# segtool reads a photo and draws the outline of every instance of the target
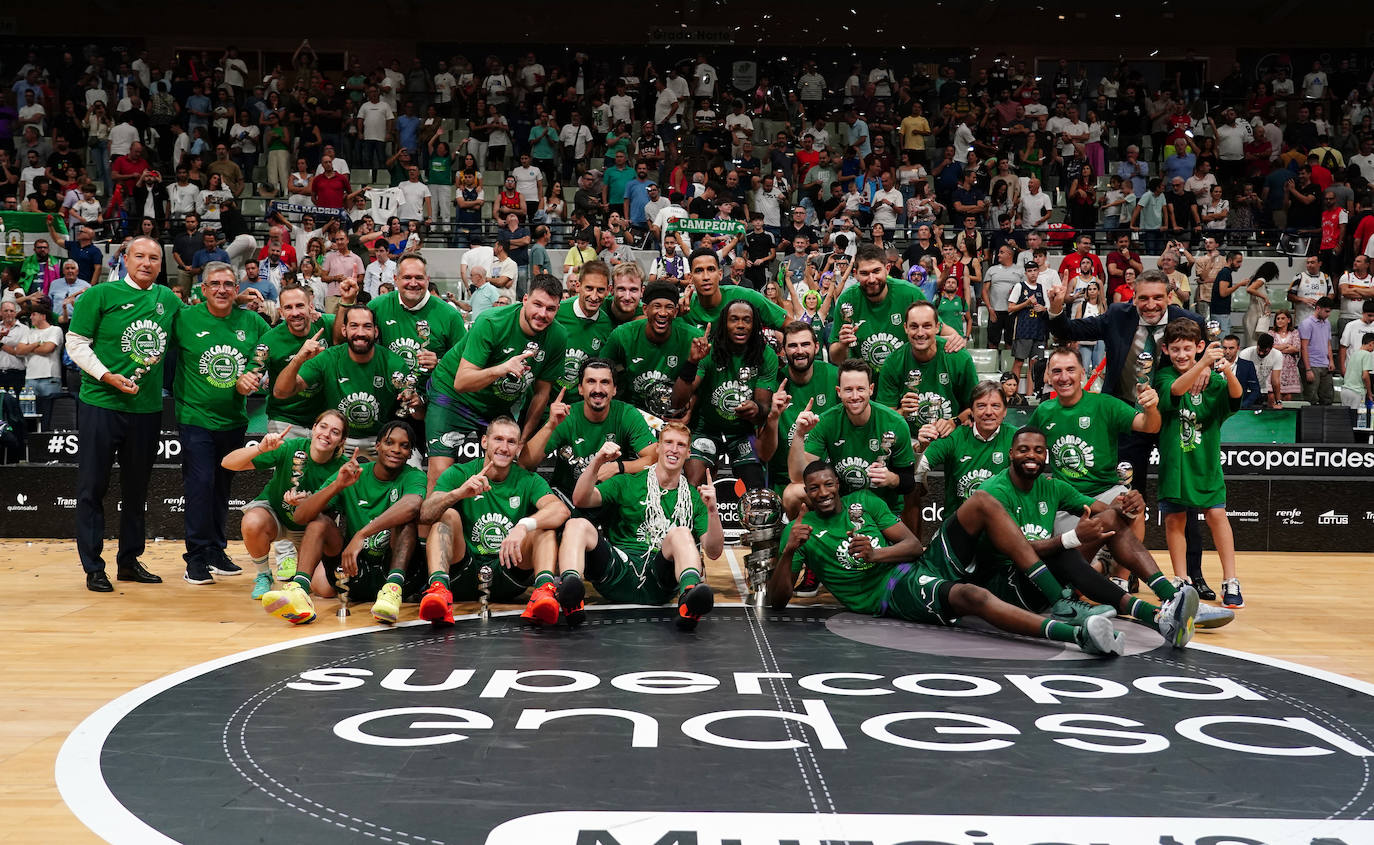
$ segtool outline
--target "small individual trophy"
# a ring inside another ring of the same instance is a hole
[[[747,385],[757,374],[757,371],[752,367],[745,366],[739,369],[737,380]]]
[[[255,347],[254,354],[254,362],[250,371],[256,374],[263,372],[267,367],[270,354],[270,347],[265,344],[259,344]]]
[[[890,460],[895,443],[896,437],[895,433],[891,431],[887,431],[882,434],[880,441],[880,445],[882,452],[882,456],[881,460],[885,465]]]
[[[1219,322],[1214,320],[1209,320],[1206,324],[1206,330],[1208,345],[1220,342],[1222,337],[1222,330]],[[1214,370],[1221,371],[1225,366],[1225,358],[1216,360],[1213,365]]]
[[[529,341],[524,349],[524,353],[532,356],[538,353],[540,346],[536,341]],[[505,378],[511,385],[519,386],[523,380],[523,375],[519,376],[512,374],[508,374]],[[527,368],[530,365],[526,363]]]
[[[919,420],[920,416],[919,399],[919,389],[923,379],[923,373],[919,370],[913,370],[907,376],[905,384],[908,393],[916,394],[918,398],[918,406],[907,419],[914,421]]]
[[[397,391],[397,398],[400,405],[398,413],[401,417],[409,416],[410,411],[409,407],[405,404],[405,397],[407,389],[407,378],[406,374],[400,371],[393,371],[390,375],[390,382],[394,390]]]
[[[135,385],[139,385],[143,377],[147,375],[156,365],[161,359],[161,355],[155,354],[145,359],[140,366],[136,367],[131,377]]]
[[[854,502],[848,505],[848,516],[851,523],[852,533],[857,535],[861,532],[864,522],[864,509],[862,504],[858,502]]]
[[[415,411],[408,403],[416,394],[416,387],[418,383],[418,376],[413,372],[405,375],[404,379],[405,385],[402,395],[406,403],[405,408],[406,415],[414,415]]]
[[[768,582],[776,565],[783,512],[782,499],[774,492],[764,487],[747,491],[741,499],[741,522],[746,532],[745,539],[752,551],[744,557],[747,582],[750,594],[746,599],[746,604],[762,608]]]
[[[292,459],[292,469],[291,473],[292,481],[290,492],[298,492],[302,481],[308,455],[305,450],[298,450],[294,452]]]
[[[336,569],[336,590],[339,600],[339,606],[336,613],[337,618],[344,619],[351,615],[349,607],[350,578],[341,567]]]
[[[419,341],[421,348],[427,350],[431,337],[431,332],[429,322],[422,319],[416,321],[415,327],[417,337]]]
[[[840,311],[844,323],[847,324],[852,322],[854,314],[854,306],[850,303],[840,303]]]
[[[493,571],[490,566],[484,565],[478,570],[477,579],[479,598],[479,607],[478,614],[480,619],[485,622],[490,620],[491,616],[490,603],[491,585],[493,577]]]
[[[1126,460],[1117,464],[1116,471],[1118,482],[1130,490],[1134,474],[1134,468],[1132,464]]]
[[[1154,364],[1154,357],[1151,353],[1142,351],[1137,357],[1137,365],[1136,380],[1138,388],[1147,386],[1151,383]]]

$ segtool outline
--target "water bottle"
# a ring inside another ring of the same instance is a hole
[[[31,416],[36,414],[36,392],[30,387],[26,386],[19,392],[19,399],[22,413],[26,416]]]

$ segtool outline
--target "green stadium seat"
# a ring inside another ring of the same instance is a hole
[[[974,361],[976,369],[980,374],[989,373],[1000,373],[1000,358],[997,350],[969,348],[969,352]]]

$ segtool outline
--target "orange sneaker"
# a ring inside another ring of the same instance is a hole
[[[452,608],[452,596],[450,591],[440,583],[436,582],[430,584],[420,601],[419,610],[419,618],[437,625],[454,625],[454,618]]]
[[[557,623],[560,611],[559,603],[552,583],[547,583],[534,590],[521,617],[525,619],[529,619],[541,625],[550,626]]]

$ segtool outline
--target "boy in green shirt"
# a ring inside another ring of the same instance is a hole
[[[1234,539],[1225,508],[1226,488],[1220,461],[1220,431],[1223,421],[1239,409],[1244,389],[1235,375],[1234,363],[1226,361],[1219,342],[1204,346],[1200,329],[1193,320],[1181,318],[1168,322],[1162,340],[1171,365],[1161,370],[1157,380],[1163,424],[1160,433],[1159,505],[1164,518],[1169,552],[1175,575],[1182,577],[1186,572],[1184,529],[1189,507],[1203,510],[1223,568],[1222,605],[1229,608],[1242,608],[1244,603],[1236,573]],[[1215,367],[1219,360],[1225,363],[1220,373]]]

